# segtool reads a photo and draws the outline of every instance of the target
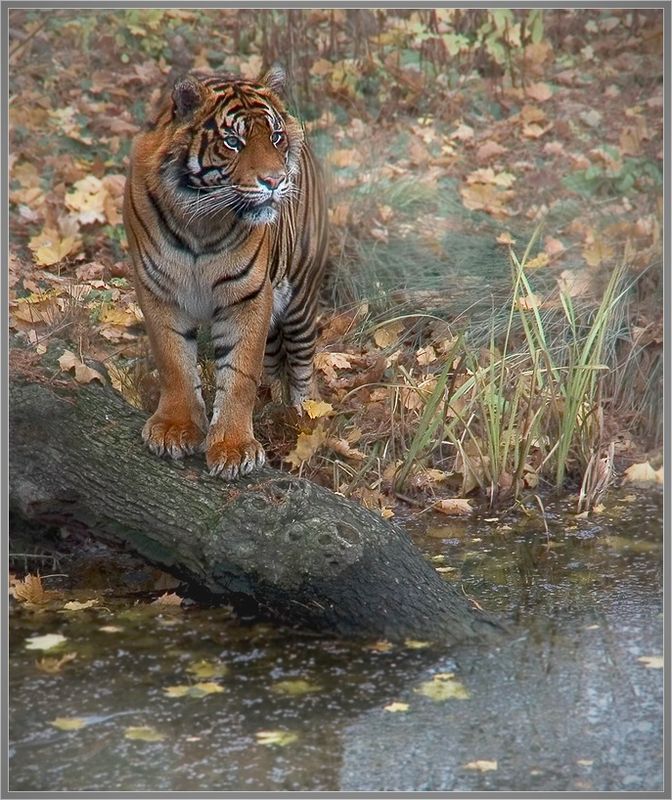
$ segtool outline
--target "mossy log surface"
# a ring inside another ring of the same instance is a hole
[[[35,521],[53,520],[87,526],[93,537],[122,544],[149,562],[185,581],[216,602],[249,605],[287,625],[342,636],[427,639],[447,643],[478,637],[500,629],[496,620],[472,607],[458,589],[443,580],[399,527],[352,502],[310,482],[267,467],[229,485],[208,475],[201,457],[175,463],[152,456],[141,444],[140,433],[145,417],[111,389],[94,382],[83,386],[51,367],[59,347],[52,347],[39,364],[25,365],[26,351],[19,352],[22,367],[10,369],[10,505],[12,512]]]

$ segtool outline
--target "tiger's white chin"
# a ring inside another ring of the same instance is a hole
[[[272,223],[276,221],[278,214],[278,210],[274,207],[269,205],[265,205],[255,208],[250,208],[246,210],[242,216],[245,222],[254,225],[262,225]]]

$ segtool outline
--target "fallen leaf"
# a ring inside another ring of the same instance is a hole
[[[664,665],[664,661],[663,656],[640,656],[637,660],[643,664],[646,668],[651,669],[663,669]]]
[[[455,679],[453,673],[441,673],[434,676],[431,680],[422,683],[413,691],[436,701],[444,701],[449,699],[466,700],[470,698],[469,692],[459,681]]]
[[[298,468],[315,454],[324,443],[326,439],[326,433],[319,423],[312,433],[301,432],[298,436],[295,448],[286,456],[284,460],[292,464],[293,467]]]
[[[10,594],[12,594],[17,601],[27,603],[33,605],[42,605],[47,603],[57,594],[54,592],[49,592],[44,589],[40,575],[33,575],[28,573],[23,580],[16,581],[10,589]]]
[[[37,661],[36,662],[36,666],[39,670],[48,674],[56,674],[60,673],[65,665],[75,660],[77,656],[77,652],[65,653],[61,658],[51,657],[45,657]]]
[[[535,257],[525,262],[524,267],[529,270],[538,269],[548,266],[550,260],[547,252],[542,251]]]
[[[302,679],[286,679],[288,680],[278,681],[271,686],[271,689],[274,693],[292,696],[298,696],[321,691],[323,687],[318,684],[314,684]]]
[[[32,650],[49,650],[57,647],[67,641],[67,637],[60,634],[47,634],[39,636],[34,636],[26,640],[25,647]]]
[[[369,645],[367,645],[365,649],[370,650],[376,652],[385,653],[389,652],[393,650],[393,644],[386,640],[380,640]]]
[[[429,346],[421,348],[416,351],[416,358],[418,365],[425,366],[432,363],[437,360],[437,356],[435,350],[430,344]]]
[[[404,642],[404,646],[409,649],[415,650],[420,649],[426,648],[430,646],[430,642],[410,639],[406,639]]]
[[[67,731],[78,730],[88,725],[85,719],[74,717],[59,717],[49,722],[50,725],[60,730]]]
[[[339,455],[356,461],[363,461],[366,459],[366,455],[358,449],[352,448],[351,444],[346,440],[333,437],[328,437],[325,441],[325,446]]]
[[[187,672],[200,679],[215,678],[219,678],[224,676],[228,673],[228,668],[226,665],[205,660],[200,660],[187,667]]]
[[[474,129],[466,124],[461,123],[454,132],[450,135],[449,139],[455,139],[461,141],[469,141],[474,138]]]
[[[511,245],[515,244],[515,241],[509,232],[505,232],[497,236],[496,242],[500,244]]]
[[[119,633],[123,632],[123,628],[119,626],[113,625],[105,625],[97,628],[102,632],[113,634],[115,633]]]
[[[96,599],[92,599],[84,602],[74,601],[70,601],[64,604],[63,610],[68,611],[79,611],[85,609],[90,608],[97,605],[99,601]]]
[[[267,746],[285,746],[294,743],[299,739],[298,734],[289,731],[275,730],[265,730],[256,732],[256,738],[258,743]]]
[[[385,349],[399,343],[399,339],[405,327],[404,322],[400,320],[396,320],[380,326],[374,331],[373,338],[376,345],[382,349]]]
[[[302,406],[303,408],[311,419],[319,418],[333,414],[334,410],[331,404],[323,401],[318,401],[309,399],[303,401]]]
[[[552,97],[553,93],[551,87],[547,84],[542,82],[538,82],[525,87],[525,94],[529,97],[539,102],[544,102]]]
[[[58,231],[52,228],[45,228],[41,233],[33,237],[29,241],[29,247],[33,253],[35,263],[39,266],[51,266],[59,263],[70,254],[75,252],[81,244],[81,240],[72,236],[64,236]]]
[[[348,354],[327,352],[322,352],[315,355],[315,369],[322,371],[329,381],[333,381],[337,379],[336,369],[350,369],[351,363]]]
[[[648,461],[631,465],[628,469],[625,470],[623,481],[625,483],[648,483],[661,484],[664,482],[663,467],[661,466],[658,470],[654,470]]]
[[[88,384],[93,380],[97,380],[104,384],[105,380],[102,375],[95,370],[82,363],[76,355],[70,351],[66,349],[63,354],[58,360],[59,365],[63,371],[68,371],[74,368],[76,381],[83,384]]]
[[[383,710],[391,713],[406,712],[409,708],[409,704],[401,702],[393,702],[383,707]]]
[[[448,515],[467,515],[472,513],[473,509],[469,500],[456,498],[446,499],[440,500],[432,506],[433,509],[441,513]]]
[[[492,771],[497,770],[498,764],[496,760],[491,761],[489,760],[475,760],[463,765],[464,769],[476,770],[481,772]]]
[[[154,600],[150,605],[173,606],[181,606],[183,598],[173,592],[171,593],[166,592]]]
[[[210,694],[219,693],[224,692],[224,688],[218,684],[213,682],[201,682],[191,685],[178,685],[166,687],[163,690],[166,696],[174,698],[189,697],[200,698]]]
[[[579,113],[579,118],[588,126],[592,128],[599,126],[602,120],[602,113],[597,110],[593,108],[588,111],[583,112]]]
[[[484,162],[508,152],[506,148],[494,141],[490,140],[486,140],[478,149],[476,153],[476,157],[479,162]]]
[[[151,726],[130,726],[125,728],[124,732],[124,736],[126,739],[152,742],[163,741],[166,737]]]

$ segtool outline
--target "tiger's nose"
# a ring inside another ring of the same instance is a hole
[[[265,188],[273,190],[277,188],[284,179],[286,175],[283,173],[274,174],[263,176],[259,176],[257,179],[259,184]]]

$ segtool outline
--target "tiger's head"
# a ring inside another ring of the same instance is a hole
[[[175,192],[181,206],[192,208],[192,218],[213,216],[218,213],[231,213],[249,224],[258,225],[275,221],[280,206],[292,195],[304,136],[300,123],[288,113],[278,94],[284,84],[284,71],[274,68],[257,81],[249,81],[224,73],[194,71],[176,83],[170,98],[157,122],[163,123],[171,134],[168,147],[162,157],[160,170],[163,180],[167,180]]]

